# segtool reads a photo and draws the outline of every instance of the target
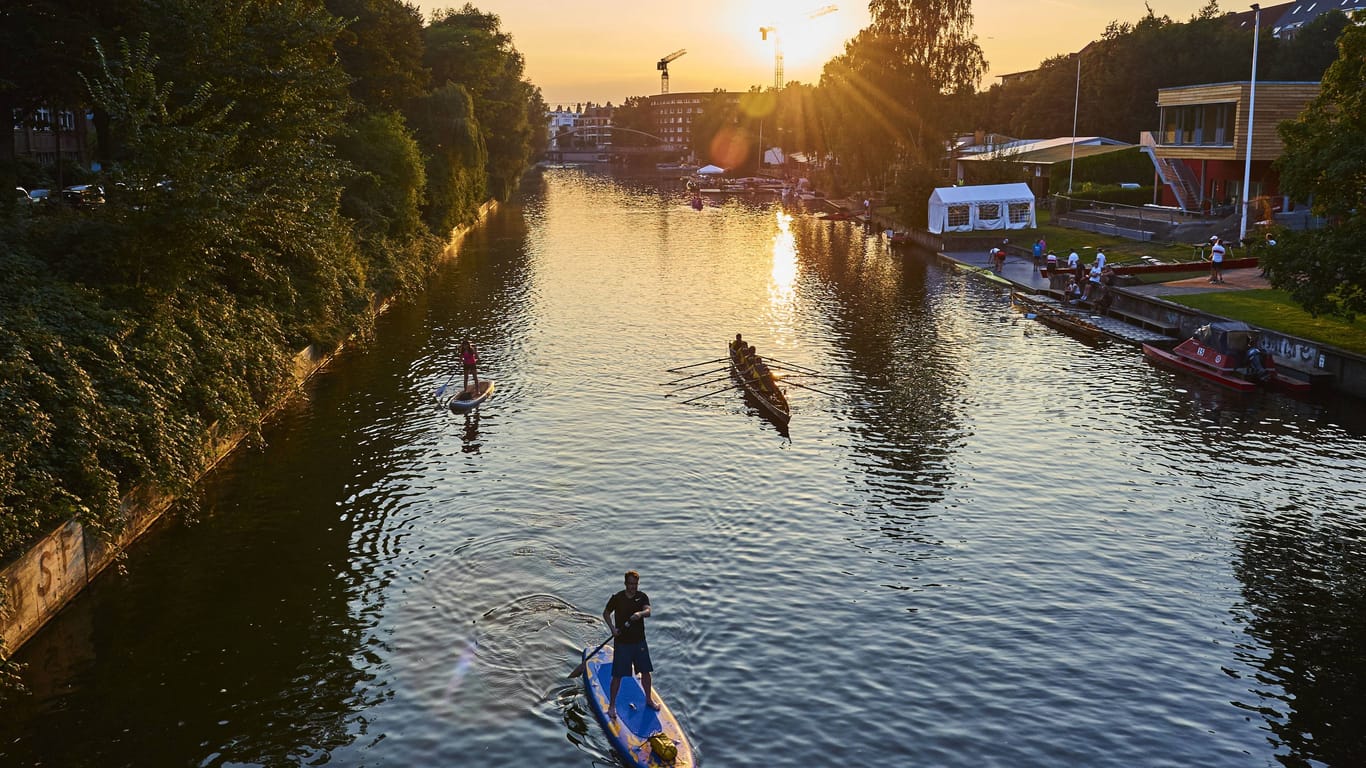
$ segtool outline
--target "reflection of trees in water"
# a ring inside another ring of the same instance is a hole
[[[1313,489],[1317,498],[1248,516],[1241,522],[1242,534],[1234,570],[1244,586],[1247,632],[1261,643],[1257,649],[1241,649],[1242,660],[1255,670],[1250,701],[1235,703],[1263,716],[1282,754],[1277,757],[1286,766],[1318,764],[1337,766],[1366,765],[1366,627],[1366,506],[1342,497],[1336,505],[1321,494],[1338,495],[1333,489]],[[1337,509],[1333,514],[1312,510]]]
[[[869,492],[870,500],[880,499],[890,519],[889,534],[908,521],[893,510],[923,510],[940,501],[953,476],[948,464],[960,427],[956,405],[964,374],[958,366],[961,334],[954,318],[943,310],[924,260],[880,251],[855,227],[835,225],[805,217],[795,227],[803,271],[816,273],[831,289],[831,301],[813,315],[829,319],[828,342],[854,379],[843,384],[854,401],[866,401],[871,407],[849,409],[849,415],[861,439],[852,448],[870,458],[864,477],[878,486]]]
[[[962,335],[951,313],[946,312],[924,261],[882,251],[856,228],[802,217],[794,225],[805,303],[820,303],[819,310],[806,313],[827,323],[819,335],[850,379],[815,386],[839,388],[848,397],[819,403],[821,407],[841,410],[840,428],[849,432],[851,455],[858,466],[850,481],[861,485],[859,506],[847,510],[869,533],[852,544],[891,554],[903,564],[923,559],[938,548],[938,542],[927,537],[925,520],[953,482],[952,455],[960,441],[961,423],[955,405],[964,380],[957,348]],[[895,583],[885,585],[897,589],[914,588],[894,576]]]

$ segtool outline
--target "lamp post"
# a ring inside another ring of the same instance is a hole
[[[1075,146],[1077,130],[1077,121],[1079,102],[1079,92],[1081,65],[1081,52],[1077,52],[1077,66],[1076,85],[1074,97],[1074,119],[1072,129],[1071,154],[1069,165],[1068,195],[1071,196],[1073,191],[1073,171],[1075,159]]]
[[[1247,127],[1246,145],[1245,149],[1246,153],[1242,192],[1242,206],[1239,245],[1246,239],[1248,214],[1250,203],[1250,176],[1252,157],[1252,147],[1255,106],[1258,49],[1260,22],[1260,5],[1255,3],[1250,6],[1255,11],[1254,36]]]

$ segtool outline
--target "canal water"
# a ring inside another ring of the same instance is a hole
[[[605,637],[599,613],[627,569],[637,569],[655,610],[647,625],[659,689],[684,722],[706,766],[1348,766],[1366,763],[1366,439],[1360,405],[1229,394],[1148,365],[1130,346],[1088,346],[1015,314],[1001,288],[953,272],[924,254],[894,252],[853,225],[782,213],[767,199],[715,199],[696,212],[675,187],[569,169],[549,169],[472,238],[425,295],[384,315],[372,340],[329,365],[264,431],[262,444],[239,451],[184,505],[18,654],[31,695],[6,705],[0,723],[2,766],[586,766],[615,764],[571,671],[581,649]],[[737,331],[772,360],[825,375],[790,377],[791,426],[782,430],[726,386],[715,362]],[[442,410],[432,394],[457,373],[461,337],[474,339],[497,394],[471,416]]]

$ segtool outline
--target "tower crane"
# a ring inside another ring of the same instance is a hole
[[[778,26],[761,26],[760,31],[762,40],[768,40],[771,33],[773,37],[774,49],[774,90],[781,90],[784,84],[784,63],[781,42],[781,34]],[[839,10],[836,5],[827,5],[805,14],[807,19],[814,19]]]
[[[669,81],[668,64],[686,53],[686,49],[680,49],[660,59],[657,63],[657,68],[661,73],[661,94],[665,94],[669,93]]]

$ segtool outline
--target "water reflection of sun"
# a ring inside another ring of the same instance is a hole
[[[791,227],[793,216],[779,209],[776,214],[778,230],[773,239],[773,255],[772,278],[770,289],[770,299],[774,309],[779,309],[792,303],[797,270],[796,246]]]

